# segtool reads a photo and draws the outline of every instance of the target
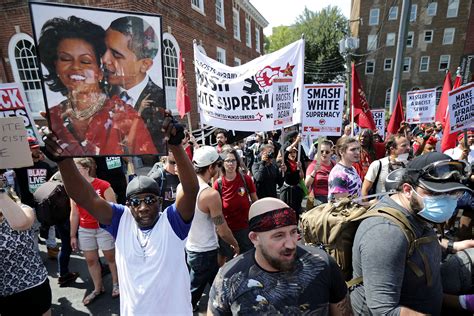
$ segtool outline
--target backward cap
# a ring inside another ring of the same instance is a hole
[[[158,185],[155,180],[147,176],[141,176],[143,175],[139,176],[138,176],[131,180],[127,186],[126,193],[126,198],[129,198],[134,195],[144,193],[151,193],[159,196],[160,194],[160,190]]]
[[[195,167],[204,167],[209,166],[220,159],[221,159],[220,155],[219,155],[214,147],[208,146],[203,146],[195,150],[195,151],[193,155],[193,163]]]

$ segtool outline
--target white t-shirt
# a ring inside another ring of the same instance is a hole
[[[386,192],[385,187],[385,180],[387,177],[389,173],[389,157],[384,157],[384,158],[377,160],[373,161],[370,165],[366,175],[364,178],[373,183],[376,179],[376,177],[380,167],[381,166],[380,174],[378,180],[376,184],[375,183],[372,185],[376,185],[376,189],[375,193],[379,193]]]
[[[444,153],[454,159],[459,160],[461,157],[462,153],[462,149],[457,146],[457,147],[446,150]],[[472,164],[473,162],[474,164],[474,146],[470,146],[470,152],[468,158],[468,162]]]

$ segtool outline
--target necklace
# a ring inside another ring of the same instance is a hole
[[[106,96],[106,95],[102,93],[98,95],[100,96],[94,97],[96,96],[91,96],[91,105],[87,108],[83,110],[79,110],[75,108],[74,104],[71,101],[72,97],[68,97],[67,104],[67,108],[70,109],[70,115],[75,119],[80,120],[84,120],[88,119],[94,115],[96,113],[103,107]]]
[[[138,230],[137,239],[139,244],[143,251],[144,257],[145,255],[145,249],[147,246],[150,240],[151,232],[152,234],[153,229],[145,230],[147,231],[142,231],[141,229],[137,228]]]

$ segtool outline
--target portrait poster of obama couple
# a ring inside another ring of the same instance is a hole
[[[63,150],[63,156],[79,157],[84,156],[141,155],[152,154],[162,154],[166,152],[165,141],[161,129],[166,108],[163,84],[161,16],[45,3],[30,3],[30,7],[37,49],[41,65],[43,88],[47,106],[47,116],[50,129],[55,133]]]

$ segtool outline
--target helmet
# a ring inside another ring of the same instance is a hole
[[[385,188],[387,192],[395,192],[397,189],[403,176],[406,174],[407,170],[406,168],[399,168],[389,173],[385,181]]]

